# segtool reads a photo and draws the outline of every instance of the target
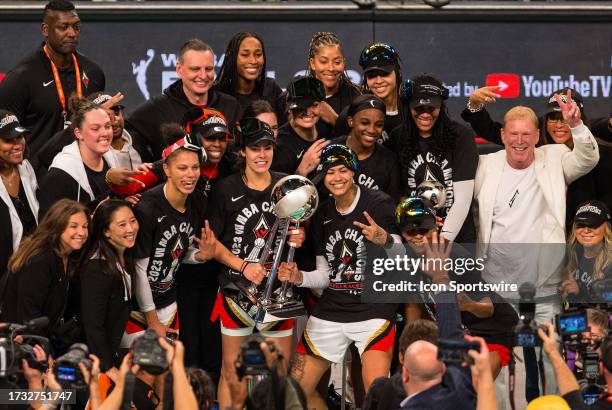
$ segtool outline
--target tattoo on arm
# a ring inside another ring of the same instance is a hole
[[[302,380],[304,376],[305,359],[305,355],[297,353],[294,357],[292,361],[291,372],[291,377],[298,382]]]

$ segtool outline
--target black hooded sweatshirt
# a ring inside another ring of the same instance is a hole
[[[188,110],[197,106],[188,101],[183,89],[183,82],[179,79],[163,91],[162,95],[157,96],[143,103],[127,118],[125,126],[135,140],[143,141],[148,147],[152,160],[160,159],[162,151],[166,145],[161,133],[161,125],[167,123],[180,123],[184,115]],[[229,127],[238,119],[239,105],[235,98],[211,88],[208,93],[208,102],[205,107],[219,110],[225,117]]]

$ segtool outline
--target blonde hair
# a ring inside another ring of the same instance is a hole
[[[612,226],[609,222],[605,222],[605,230],[603,238],[603,243],[598,250],[593,267],[592,277],[594,280],[603,279],[605,271],[612,263]],[[566,277],[570,277],[578,269],[579,263],[578,256],[576,250],[578,242],[575,233],[576,227],[574,223],[567,244],[567,248],[566,255],[567,259],[566,270]]]
[[[523,106],[516,106],[507,111],[504,117],[504,128],[509,121],[513,120],[522,119],[526,120],[531,121],[535,128],[539,130],[539,121],[537,116],[531,108]]]

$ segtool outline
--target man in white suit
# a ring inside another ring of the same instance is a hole
[[[489,282],[497,282],[501,279],[519,285],[526,279],[537,285],[535,323],[550,322],[561,306],[557,288],[561,281],[559,265],[563,258],[550,256],[553,245],[548,245],[546,250],[542,244],[565,244],[565,232],[566,189],[569,184],[594,168],[599,158],[598,146],[590,131],[581,121],[580,112],[569,91],[567,95],[556,95],[564,119],[571,129],[574,146],[572,151],[564,144],[550,144],[535,148],[539,138],[537,115],[530,108],[519,106],[513,108],[506,113],[501,134],[505,149],[495,153],[481,156],[476,174],[474,195],[477,209],[475,215],[479,243],[484,244],[484,249],[489,261],[483,277]],[[552,369],[547,369],[547,392],[552,394],[556,390]],[[531,244],[522,247],[515,244]],[[491,246],[490,244],[513,244]],[[530,379],[529,368],[526,377]],[[527,396],[531,395],[527,386]]]

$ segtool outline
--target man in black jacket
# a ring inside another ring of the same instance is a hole
[[[187,111],[195,107],[207,107],[216,109],[224,115],[230,128],[238,118],[239,106],[237,100],[233,97],[213,89],[215,75],[214,68],[214,54],[212,48],[201,40],[197,39],[191,39],[184,44],[179,51],[176,66],[176,72],[180,79],[175,82],[165,89],[162,95],[155,97],[139,106],[126,120],[126,128],[136,140],[146,142],[153,160],[160,159],[162,151],[166,144],[163,140],[161,129],[162,124],[169,123],[180,123]]]
[[[105,77],[101,68],[91,60],[76,50],[80,36],[81,22],[73,4],[64,0],[52,0],[45,7],[42,31],[45,41],[35,52],[10,70],[0,86],[0,107],[14,113],[22,125],[30,131],[27,141],[31,153],[36,153],[39,148],[57,132],[69,126],[68,100],[73,92],[81,96],[105,89]]]

